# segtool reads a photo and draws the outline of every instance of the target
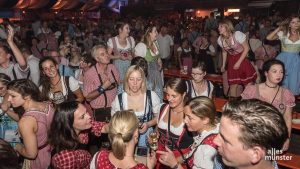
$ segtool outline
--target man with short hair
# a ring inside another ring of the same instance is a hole
[[[92,57],[97,61],[96,65],[92,67],[87,71],[85,72],[84,77],[84,90],[83,90],[86,100],[90,102],[90,104],[94,111],[95,119],[98,121],[105,121],[110,119],[110,110],[112,101],[114,100],[117,94],[117,85],[120,81],[119,72],[113,64],[110,64],[110,59],[106,47],[102,45],[97,45],[92,48],[91,53]]]
[[[218,25],[218,23],[216,19],[215,20],[214,12],[211,12],[209,18],[208,17],[205,21],[205,25],[204,30],[206,32],[208,32],[213,29],[217,29]]]
[[[13,53],[15,57],[15,59],[17,63],[14,63],[10,61],[11,55],[9,52],[9,48],[6,46],[0,46],[0,73],[3,73],[7,75],[13,80],[17,79],[28,78],[29,68],[24,57],[21,52],[17,46],[14,42],[14,31],[13,27],[9,25],[7,28],[8,33],[7,42]]]
[[[169,64],[173,49],[174,44],[173,39],[168,33],[167,27],[166,25],[162,25],[160,31],[159,36],[158,34],[157,40],[159,47],[159,52],[160,50],[161,57],[163,64],[163,68],[168,68]]]
[[[256,99],[249,99],[251,100],[233,101],[226,105],[222,114],[220,125],[220,134],[215,138],[214,142],[218,147],[219,156],[215,157],[215,164],[214,169],[224,168],[225,165],[239,169],[277,169],[278,167],[275,161],[271,161],[268,157],[273,155],[274,150],[281,152],[282,147],[285,141],[288,137],[288,131],[282,114],[274,107],[270,104]]]
[[[20,48],[20,50],[25,58],[28,66],[29,66],[30,70],[29,74],[30,80],[32,80],[38,87],[39,85],[40,76],[39,63],[40,59],[34,56],[28,46],[24,45],[23,44]]]
[[[111,105],[117,94],[117,88],[119,81],[120,83],[120,78],[119,73],[114,64],[110,64],[110,60],[108,52],[106,46],[102,45],[97,45],[92,48],[91,53],[92,57],[98,62],[92,67],[84,73],[84,79],[83,84],[84,87],[83,92],[86,99],[90,104],[90,105],[93,110],[93,114],[96,121],[103,121],[101,122],[109,121],[111,117]],[[89,148],[91,153],[95,153],[94,151],[100,148],[100,145],[107,148],[108,144],[108,139],[107,135],[101,135],[100,139],[91,138],[90,146]],[[98,147],[95,150],[95,144]]]

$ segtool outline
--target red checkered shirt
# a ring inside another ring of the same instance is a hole
[[[84,96],[86,96],[93,91],[98,88],[101,84],[98,74],[99,73],[101,76],[103,83],[107,80],[114,84],[115,80],[119,83],[119,73],[117,69],[113,64],[109,64],[107,67],[107,71],[103,72],[99,65],[100,64],[96,64],[98,72],[97,72],[94,66],[89,69],[84,75],[84,87],[83,92]],[[105,106],[105,98],[104,94],[102,94],[90,102],[90,104],[93,109],[104,108]],[[106,107],[111,107],[111,104],[115,98],[117,94],[117,88],[113,88],[115,89],[105,91],[105,92],[107,99]],[[114,75],[116,79],[113,78],[112,71]]]
[[[52,157],[52,166],[56,169],[88,169],[92,158],[88,151],[84,150],[64,150],[57,153]],[[79,138],[81,143],[83,144],[87,144],[89,140],[88,133],[91,132],[96,136],[100,136],[101,135],[101,131],[103,127],[105,124],[104,122],[99,122],[93,121],[91,130],[86,131],[79,134]]]

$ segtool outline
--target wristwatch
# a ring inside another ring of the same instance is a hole
[[[101,86],[100,85],[97,89],[97,91],[98,91],[100,95],[104,93],[105,91],[105,89]]]

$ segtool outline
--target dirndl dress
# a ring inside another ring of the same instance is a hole
[[[285,66],[285,76],[283,82],[283,86],[288,89],[295,95],[299,95],[300,91],[300,57],[299,53],[300,49],[300,44],[294,43],[296,44],[284,44],[282,40],[282,52],[275,58],[283,62]]]

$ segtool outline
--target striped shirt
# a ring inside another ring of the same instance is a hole
[[[106,72],[104,72],[100,65],[96,63],[97,69],[96,71],[95,66],[91,67],[84,75],[84,81],[83,85],[84,87],[83,92],[84,96],[86,96],[93,91],[98,88],[101,84],[98,74],[99,72],[100,75],[103,83],[108,80],[112,83],[116,82],[114,81],[116,80],[119,84],[119,73],[116,68],[113,64],[109,64],[107,68]],[[90,104],[93,109],[104,108],[105,106],[105,98],[104,94],[102,94],[90,102]],[[115,89],[105,91],[105,92],[107,99],[106,107],[111,107],[111,104],[115,98],[117,94],[117,88],[113,88]],[[97,71],[98,69],[98,73],[97,73]]]

